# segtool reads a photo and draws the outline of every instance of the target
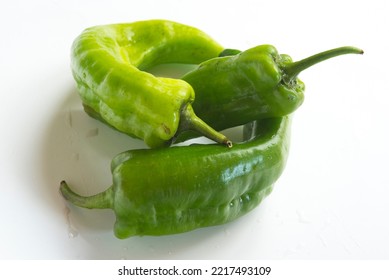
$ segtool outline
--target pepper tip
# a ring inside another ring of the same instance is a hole
[[[59,191],[63,198],[65,198],[67,201],[66,190],[67,188],[68,190],[68,186],[65,180],[62,180],[60,183]]]

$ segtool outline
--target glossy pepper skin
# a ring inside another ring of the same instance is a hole
[[[230,141],[223,135],[217,132],[197,117],[191,106],[195,96],[193,89],[186,81],[176,79],[156,77],[144,70],[152,66],[163,63],[176,63],[197,64],[203,61],[217,56],[223,49],[220,45],[207,35],[196,28],[165,20],[150,20],[124,24],[117,24],[97,26],[86,29],[77,37],[73,43],[71,51],[71,69],[86,112],[91,116],[98,119],[127,134],[144,140],[149,147],[160,147],[170,145],[175,136],[185,130],[194,130],[207,137],[217,142],[231,145]]]
[[[216,144],[184,146],[165,149],[131,150],[120,154],[113,159],[111,167],[113,178],[113,185],[102,193],[89,197],[81,196],[72,191],[63,180],[60,190],[65,199],[78,206],[86,208],[110,208],[116,213],[116,222],[114,226],[114,233],[120,239],[138,235],[163,235],[181,233],[204,227],[222,224],[234,220],[256,207],[266,195],[270,193],[273,185],[281,174],[285,166],[288,154],[290,134],[290,116],[257,121],[245,126],[244,142],[235,144],[230,150]]]
[[[218,58],[211,59],[200,64],[197,68],[181,78],[191,84],[197,94],[193,107],[199,117],[216,129],[221,130],[231,127],[241,125],[257,119],[284,116],[292,113],[303,103],[305,87],[303,82],[296,76],[303,70],[321,61],[340,55],[352,53],[360,54],[364,51],[354,47],[341,47],[320,53],[294,63],[289,55],[279,54],[275,47],[268,45],[260,45],[242,52],[235,50],[224,50]]]

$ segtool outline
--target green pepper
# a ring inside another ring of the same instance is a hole
[[[292,113],[303,103],[305,86],[297,76],[303,70],[321,61],[340,55],[353,53],[362,54],[363,50],[353,47],[341,47],[320,53],[294,63],[289,55],[279,54],[272,45],[261,45],[242,52],[229,49],[223,51],[218,58],[211,59],[200,64],[197,68],[183,76],[182,79],[191,84],[197,94],[193,107],[199,117],[216,129],[221,130],[231,127],[241,125],[257,119],[284,116]]]
[[[222,224],[234,220],[256,207],[266,195],[270,193],[273,185],[279,177],[285,166],[289,147],[289,137],[290,117],[286,117],[261,120],[245,126],[244,142],[235,144],[230,150],[216,144],[183,146],[177,146],[166,149],[144,149],[127,151],[116,156],[111,163],[113,185],[105,191],[94,196],[84,197],[72,191],[65,181],[61,182],[60,190],[65,199],[80,207],[89,208],[111,208],[117,217],[113,232],[119,239],[137,235],[161,235],[181,233],[204,227]]]
[[[97,26],[86,29],[73,41],[71,57],[71,68],[86,112],[91,116],[100,120],[129,135],[143,139],[149,147],[159,147],[169,145],[180,132],[187,130],[194,130],[207,137],[217,142],[231,145],[230,141],[223,135],[213,129],[195,115],[191,105],[195,97],[193,89],[188,83],[182,80],[154,76],[144,70],[155,65],[166,63],[177,63],[196,64],[216,56],[224,49],[201,30],[186,25],[164,20],[151,20],[124,24],[117,24]]]

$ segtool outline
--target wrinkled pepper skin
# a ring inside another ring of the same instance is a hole
[[[215,131],[195,115],[191,106],[195,97],[193,89],[188,83],[182,80],[154,76],[144,70],[155,65],[166,63],[174,63],[197,64],[203,61],[217,56],[223,49],[220,45],[207,35],[196,28],[165,20],[150,20],[124,24],[116,24],[91,27],[83,31],[74,41],[71,50],[71,68],[82,101],[86,112],[91,116],[98,119],[131,136],[143,139],[148,146],[153,148],[170,145],[174,137],[184,130],[195,130],[217,142],[229,145],[231,144],[225,136]]]
[[[227,223],[255,208],[269,193],[285,167],[289,146],[291,117],[284,117],[257,121],[245,126],[244,142],[235,144],[230,150],[216,144],[204,145],[178,146],[165,149],[152,149],[127,151],[115,157],[112,162],[113,185],[105,191],[94,196],[84,197],[72,191],[64,180],[61,184],[60,190],[65,199],[78,206],[86,208],[110,208],[116,213],[116,222],[114,226],[114,234],[121,239],[137,235],[162,235],[182,233],[199,228]]]
[[[193,105],[196,114],[215,129],[220,130],[235,126],[242,125],[257,119],[283,116],[293,113],[303,103],[304,97],[305,85],[297,76],[300,72],[317,63],[336,56],[351,53],[360,54],[364,51],[354,47],[342,47],[322,52],[294,63],[289,55],[279,54],[275,47],[270,45],[260,45],[242,52],[235,50],[227,49],[222,52],[218,58],[211,59],[200,64],[197,68],[183,76],[182,79],[191,84],[196,93],[196,99]]]

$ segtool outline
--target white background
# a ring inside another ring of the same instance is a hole
[[[0,117],[1,121],[0,170],[0,259],[325,259],[389,259],[389,205],[388,152],[389,64],[388,21],[389,5],[387,0],[353,1],[260,1],[201,1],[146,0],[136,1],[85,1],[13,0],[0,3]],[[286,169],[271,195],[255,210],[235,222],[179,235],[160,237],[136,237],[125,240],[117,240],[111,231],[115,215],[109,210],[91,211],[68,206],[58,193],[59,182],[64,178],[81,192],[92,194],[107,188],[111,183],[109,164],[114,155],[124,150],[144,147],[143,143],[120,134],[88,117],[82,110],[69,67],[70,46],[74,38],[85,28],[94,25],[150,19],[168,19],[195,26],[205,31],[226,47],[244,49],[266,43],[275,45],[281,53],[289,53],[296,61],[319,51],[345,45],[354,45],[365,50],[364,56],[349,55],[331,59],[304,72],[299,76],[306,83],[306,100],[293,117],[291,152]]]

